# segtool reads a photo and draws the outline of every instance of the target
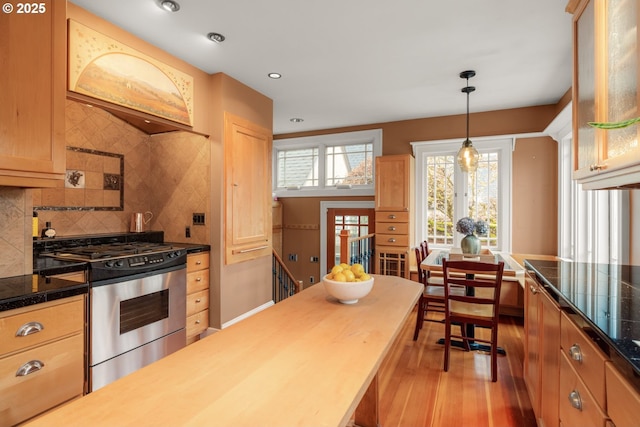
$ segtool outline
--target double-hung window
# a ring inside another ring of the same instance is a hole
[[[481,155],[476,172],[464,173],[457,164],[456,155],[461,145],[461,141],[436,141],[412,143],[416,160],[416,232],[415,241],[427,240],[433,248],[442,248],[459,247],[462,235],[456,231],[456,222],[463,217],[470,217],[476,220],[483,220],[488,223],[489,228],[487,234],[478,236],[484,246],[496,251],[509,251],[511,246],[511,157],[513,146],[513,138],[473,140],[473,144]]]
[[[382,130],[363,131],[276,140],[273,143],[273,178],[274,193],[280,197],[318,196],[333,195],[374,195],[374,158],[382,153]]]

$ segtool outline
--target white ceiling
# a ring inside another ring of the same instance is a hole
[[[467,82],[458,76],[461,71],[472,69],[478,73],[469,83],[477,88],[470,98],[470,111],[477,112],[556,103],[571,86],[571,15],[564,11],[566,0],[189,0],[177,0],[182,8],[175,14],[159,8],[157,0],[69,0],[208,73],[223,72],[274,100],[274,134],[278,134],[466,113],[466,95],[459,91]],[[208,32],[219,32],[227,38],[222,44],[211,43],[205,36]],[[266,77],[269,72],[280,72],[283,77],[277,81]],[[303,123],[291,123],[291,117],[304,118]]]

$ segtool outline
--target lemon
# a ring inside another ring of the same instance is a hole
[[[355,275],[353,271],[349,270],[343,270],[342,275],[343,273],[346,278],[346,281],[349,282],[353,282],[355,279]]]
[[[351,271],[354,272],[355,276],[358,277],[359,277],[364,273],[364,269],[363,265],[359,263],[356,263],[351,266]]]
[[[345,275],[343,272],[339,272],[335,274],[334,274],[332,280],[340,282],[346,282],[347,280]]]
[[[331,274],[336,275],[334,274],[340,273],[345,269],[340,265],[335,265],[331,270]]]
[[[358,278],[362,281],[365,281],[371,279],[371,276],[369,274],[365,273],[364,273]]]
[[[346,263],[341,263],[340,265],[343,269],[347,270],[345,269],[350,269],[350,265]]]

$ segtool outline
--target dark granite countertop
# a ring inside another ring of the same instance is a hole
[[[640,266],[617,265],[555,261],[528,260],[524,261],[526,268],[533,271],[546,290],[560,305],[562,309],[582,319],[587,326],[582,328],[604,352],[621,372],[640,390]]]
[[[210,251],[210,245],[206,244],[191,243],[175,242],[164,242],[171,245],[175,247],[181,247],[186,249],[188,254],[189,253],[195,253],[199,252]]]
[[[0,311],[4,311],[32,305],[55,300],[88,293],[89,286],[88,283],[80,283],[73,281],[33,274],[6,278],[0,278]]]

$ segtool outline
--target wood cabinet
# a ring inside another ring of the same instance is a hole
[[[376,274],[395,275],[410,279],[410,260],[411,240],[413,236],[414,187],[413,183],[414,169],[414,158],[409,154],[404,155],[394,155],[375,157],[375,217],[376,235],[375,239],[376,265],[375,270]]]
[[[607,401],[607,412],[615,427],[634,427],[638,425],[638,414],[640,414],[640,395],[636,389],[630,385],[626,379],[620,374],[611,362],[605,364],[605,377]]]
[[[272,136],[269,131],[243,118],[225,112],[224,144],[225,160],[224,168],[225,226],[225,264],[231,264],[272,254],[271,167]]]
[[[560,310],[558,304],[543,290],[538,282],[526,272],[525,274],[525,355],[524,374],[525,382],[536,418],[540,426],[550,427],[559,425],[558,402],[559,388],[560,352]]]
[[[630,0],[582,0],[575,9],[573,22],[574,48],[573,111],[574,177],[580,181],[585,189],[627,187],[640,187],[640,147],[637,143],[640,131],[640,126],[631,126],[623,129],[605,130],[592,128],[587,122],[617,122],[639,116],[637,83],[639,50],[638,13],[638,3]]]
[[[65,168],[65,127],[66,59],[66,1],[45,0],[37,3],[13,3],[15,10],[11,13],[0,13],[0,56],[3,60],[0,69],[0,91],[2,98],[0,105],[0,186],[39,187],[51,187],[64,178]],[[17,13],[22,6],[32,9],[36,6],[37,13]]]
[[[0,426],[11,426],[42,413],[72,399],[82,396],[85,389],[85,296],[77,296],[0,313],[0,340],[2,344],[0,358]]]
[[[199,253],[188,254],[187,261],[187,306],[186,313],[187,317],[186,328],[186,341],[187,345],[199,340],[199,335],[207,329],[209,324],[209,271],[210,261],[209,252],[201,252]]]

